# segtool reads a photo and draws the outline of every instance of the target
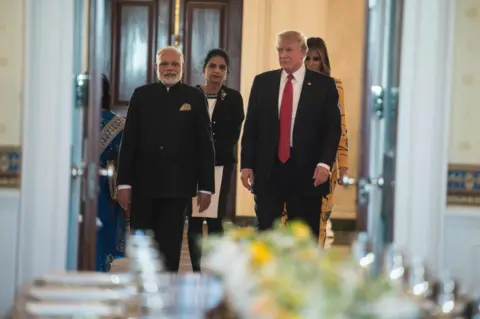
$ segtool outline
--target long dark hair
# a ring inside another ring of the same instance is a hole
[[[322,38],[318,37],[311,37],[307,39],[307,46],[309,50],[317,50],[320,56],[321,62],[321,68],[320,72],[325,74],[329,76],[331,75],[331,69],[328,51],[327,48],[325,41]]]
[[[202,69],[204,73],[208,64],[211,59],[217,56],[222,57],[225,61],[227,68],[227,74],[229,73],[230,69],[230,59],[228,54],[225,50],[218,48],[214,48],[216,49],[211,49],[207,54],[203,62],[203,64]]]
[[[111,98],[110,87],[111,89],[110,83],[108,79],[105,74],[102,74],[102,96],[101,107],[106,110],[110,110],[111,108]]]

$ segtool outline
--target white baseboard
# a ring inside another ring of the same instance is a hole
[[[19,204],[20,196],[19,190],[0,189],[0,263],[0,318],[6,318],[10,312],[14,301],[16,289],[16,263],[18,227]]]
[[[447,206],[444,225],[443,249],[443,258],[441,268],[458,280],[460,288],[463,293],[477,294],[480,286],[480,279],[478,275],[478,269],[480,265],[480,240],[478,234],[480,227],[480,207],[471,207]]]

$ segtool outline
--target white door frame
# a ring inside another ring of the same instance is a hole
[[[455,1],[447,0],[405,0],[404,8],[399,99],[398,132],[397,147],[394,238],[395,242],[406,254],[410,258],[418,257],[423,259],[428,267],[438,275],[443,267],[442,258],[444,246],[443,241],[443,218],[446,205],[449,123],[450,111],[451,73],[455,7]]]
[[[25,58],[24,79],[22,145],[23,149],[20,209],[18,234],[16,283],[18,288],[22,285],[43,274],[54,271],[61,271],[65,269],[67,252],[67,228],[68,224],[71,170],[72,112],[74,100],[73,48],[74,22],[74,0],[25,0]]]

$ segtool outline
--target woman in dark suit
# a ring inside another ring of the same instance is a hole
[[[188,242],[193,271],[200,271],[200,264],[202,251],[200,239],[202,235],[203,224],[205,220],[208,227],[208,233],[223,233],[222,221],[226,213],[228,196],[232,180],[233,171],[237,162],[237,154],[236,147],[245,115],[243,101],[241,94],[236,90],[226,87],[224,84],[228,74],[230,61],[228,54],[223,49],[212,49],[208,53],[204,60],[203,67],[203,71],[205,79],[205,84],[196,86],[206,95],[212,127],[216,159],[215,166],[223,166],[223,174],[219,193],[218,214],[218,218],[209,218],[193,217],[190,209],[188,224]]]

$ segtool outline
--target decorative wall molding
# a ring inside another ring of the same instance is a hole
[[[0,146],[0,188],[20,188],[21,158],[21,146]]]
[[[20,209],[18,234],[16,283],[18,287],[43,274],[53,271],[64,270],[66,265],[67,243],[67,229],[69,212],[72,121],[72,114],[74,99],[74,77],[73,73],[74,47],[73,39],[74,31],[74,0],[25,0],[25,51],[24,96],[22,144],[23,149]]]
[[[450,164],[448,168],[447,193],[447,204],[451,205],[480,206],[480,165],[472,165]]]
[[[448,137],[449,131],[451,70],[447,66],[451,65],[454,22],[454,2],[449,0],[405,0],[404,5],[398,125],[397,160],[395,203],[395,243],[410,257],[420,256],[434,272],[439,271],[443,257],[443,215],[445,210],[448,152]]]

